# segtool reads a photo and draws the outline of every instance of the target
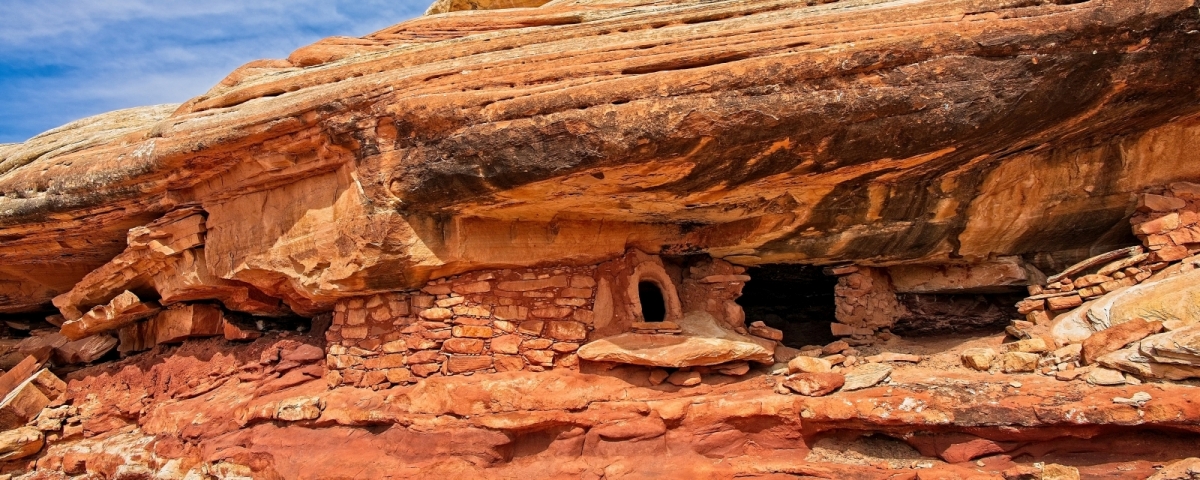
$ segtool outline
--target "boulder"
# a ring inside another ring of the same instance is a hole
[[[586,360],[672,368],[713,365],[742,360],[765,364],[774,364],[774,347],[773,342],[739,334],[723,326],[709,314],[702,312],[691,312],[678,322],[682,333],[675,335],[625,333],[594,341],[584,345],[578,350],[579,357]]]
[[[1112,327],[1095,333],[1082,342],[1081,357],[1084,364],[1092,364],[1102,355],[1118,350],[1131,343],[1142,339],[1161,330],[1162,326],[1161,322],[1149,322],[1141,318],[1137,318],[1116,325]]]
[[[1071,344],[1055,350],[1048,355],[1048,358],[1056,364],[1063,363],[1069,363],[1079,361],[1081,357],[1082,348],[1082,344]]]
[[[797,373],[786,377],[782,383],[785,387],[798,394],[808,396],[823,396],[833,392],[844,385],[846,380],[845,376],[839,373]]]
[[[1017,373],[1032,372],[1036,370],[1038,363],[1040,357],[1036,354],[1023,352],[1007,352],[1002,355],[1001,360],[1001,368],[1006,373]]]
[[[1094,368],[1086,375],[1086,381],[1090,384],[1102,386],[1112,386],[1123,385],[1126,383],[1124,375],[1121,371],[1107,368]]]
[[[832,363],[828,360],[821,358],[798,356],[788,363],[788,367],[789,373],[826,373],[831,371]]]
[[[40,451],[45,442],[44,436],[40,430],[31,426],[27,426],[0,432],[0,462],[4,462],[32,456]]]
[[[845,382],[841,389],[844,391],[850,391],[859,390],[872,387],[885,380],[892,373],[892,367],[886,364],[880,363],[868,363],[852,368],[849,372],[845,373]]]
[[[820,349],[820,354],[824,355],[828,355],[840,353],[850,348],[849,343],[843,340],[838,340],[826,345]]]
[[[989,370],[996,358],[996,352],[989,348],[971,348],[965,350],[961,353],[960,358],[964,366],[981,371],[985,371]]]
[[[1030,338],[1007,344],[1003,346],[1005,352],[1043,353],[1047,352],[1051,350],[1050,346],[1041,338]]]

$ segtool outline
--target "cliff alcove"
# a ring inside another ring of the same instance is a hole
[[[798,349],[807,345],[822,345],[838,340],[831,332],[830,326],[836,319],[835,292],[837,278],[823,273],[822,267],[800,264],[773,264],[750,267],[746,273],[750,278],[742,290],[742,294],[736,301],[745,311],[747,322],[762,321],[768,326],[780,330],[783,334],[782,344]]]
[[[783,478],[1176,479],[1200,470],[1200,406],[1193,391],[1200,372],[1200,20],[1193,0],[1092,0],[1084,2],[925,0],[842,0],[830,3],[765,0],[440,1],[428,14],[359,38],[327,38],[281,59],[251,62],[185,104],[111,111],[0,149],[0,313],[10,331],[0,334],[0,472],[24,480],[70,478]]]

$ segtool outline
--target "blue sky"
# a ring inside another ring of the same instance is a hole
[[[3,0],[4,12],[0,17],[0,143],[19,142],[67,122],[116,109],[164,103],[179,103],[205,91],[238,66],[259,58],[284,58],[294,49],[331,35],[361,36],[421,14],[433,0]]]

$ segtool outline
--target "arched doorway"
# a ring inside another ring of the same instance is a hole
[[[642,316],[645,322],[661,322],[665,320],[667,313],[667,308],[665,299],[662,290],[656,283],[649,281],[642,281],[638,283],[638,291]]]

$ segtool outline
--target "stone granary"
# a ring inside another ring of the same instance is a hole
[[[979,1],[573,0],[439,1],[424,15],[360,38],[330,37],[279,59],[246,63],[207,92],[184,103],[118,111],[71,123],[0,151],[0,474],[18,478],[681,478],[1192,478],[1200,468],[1200,407],[1193,393],[1200,374],[1200,95],[1200,11],[1193,0]]]

